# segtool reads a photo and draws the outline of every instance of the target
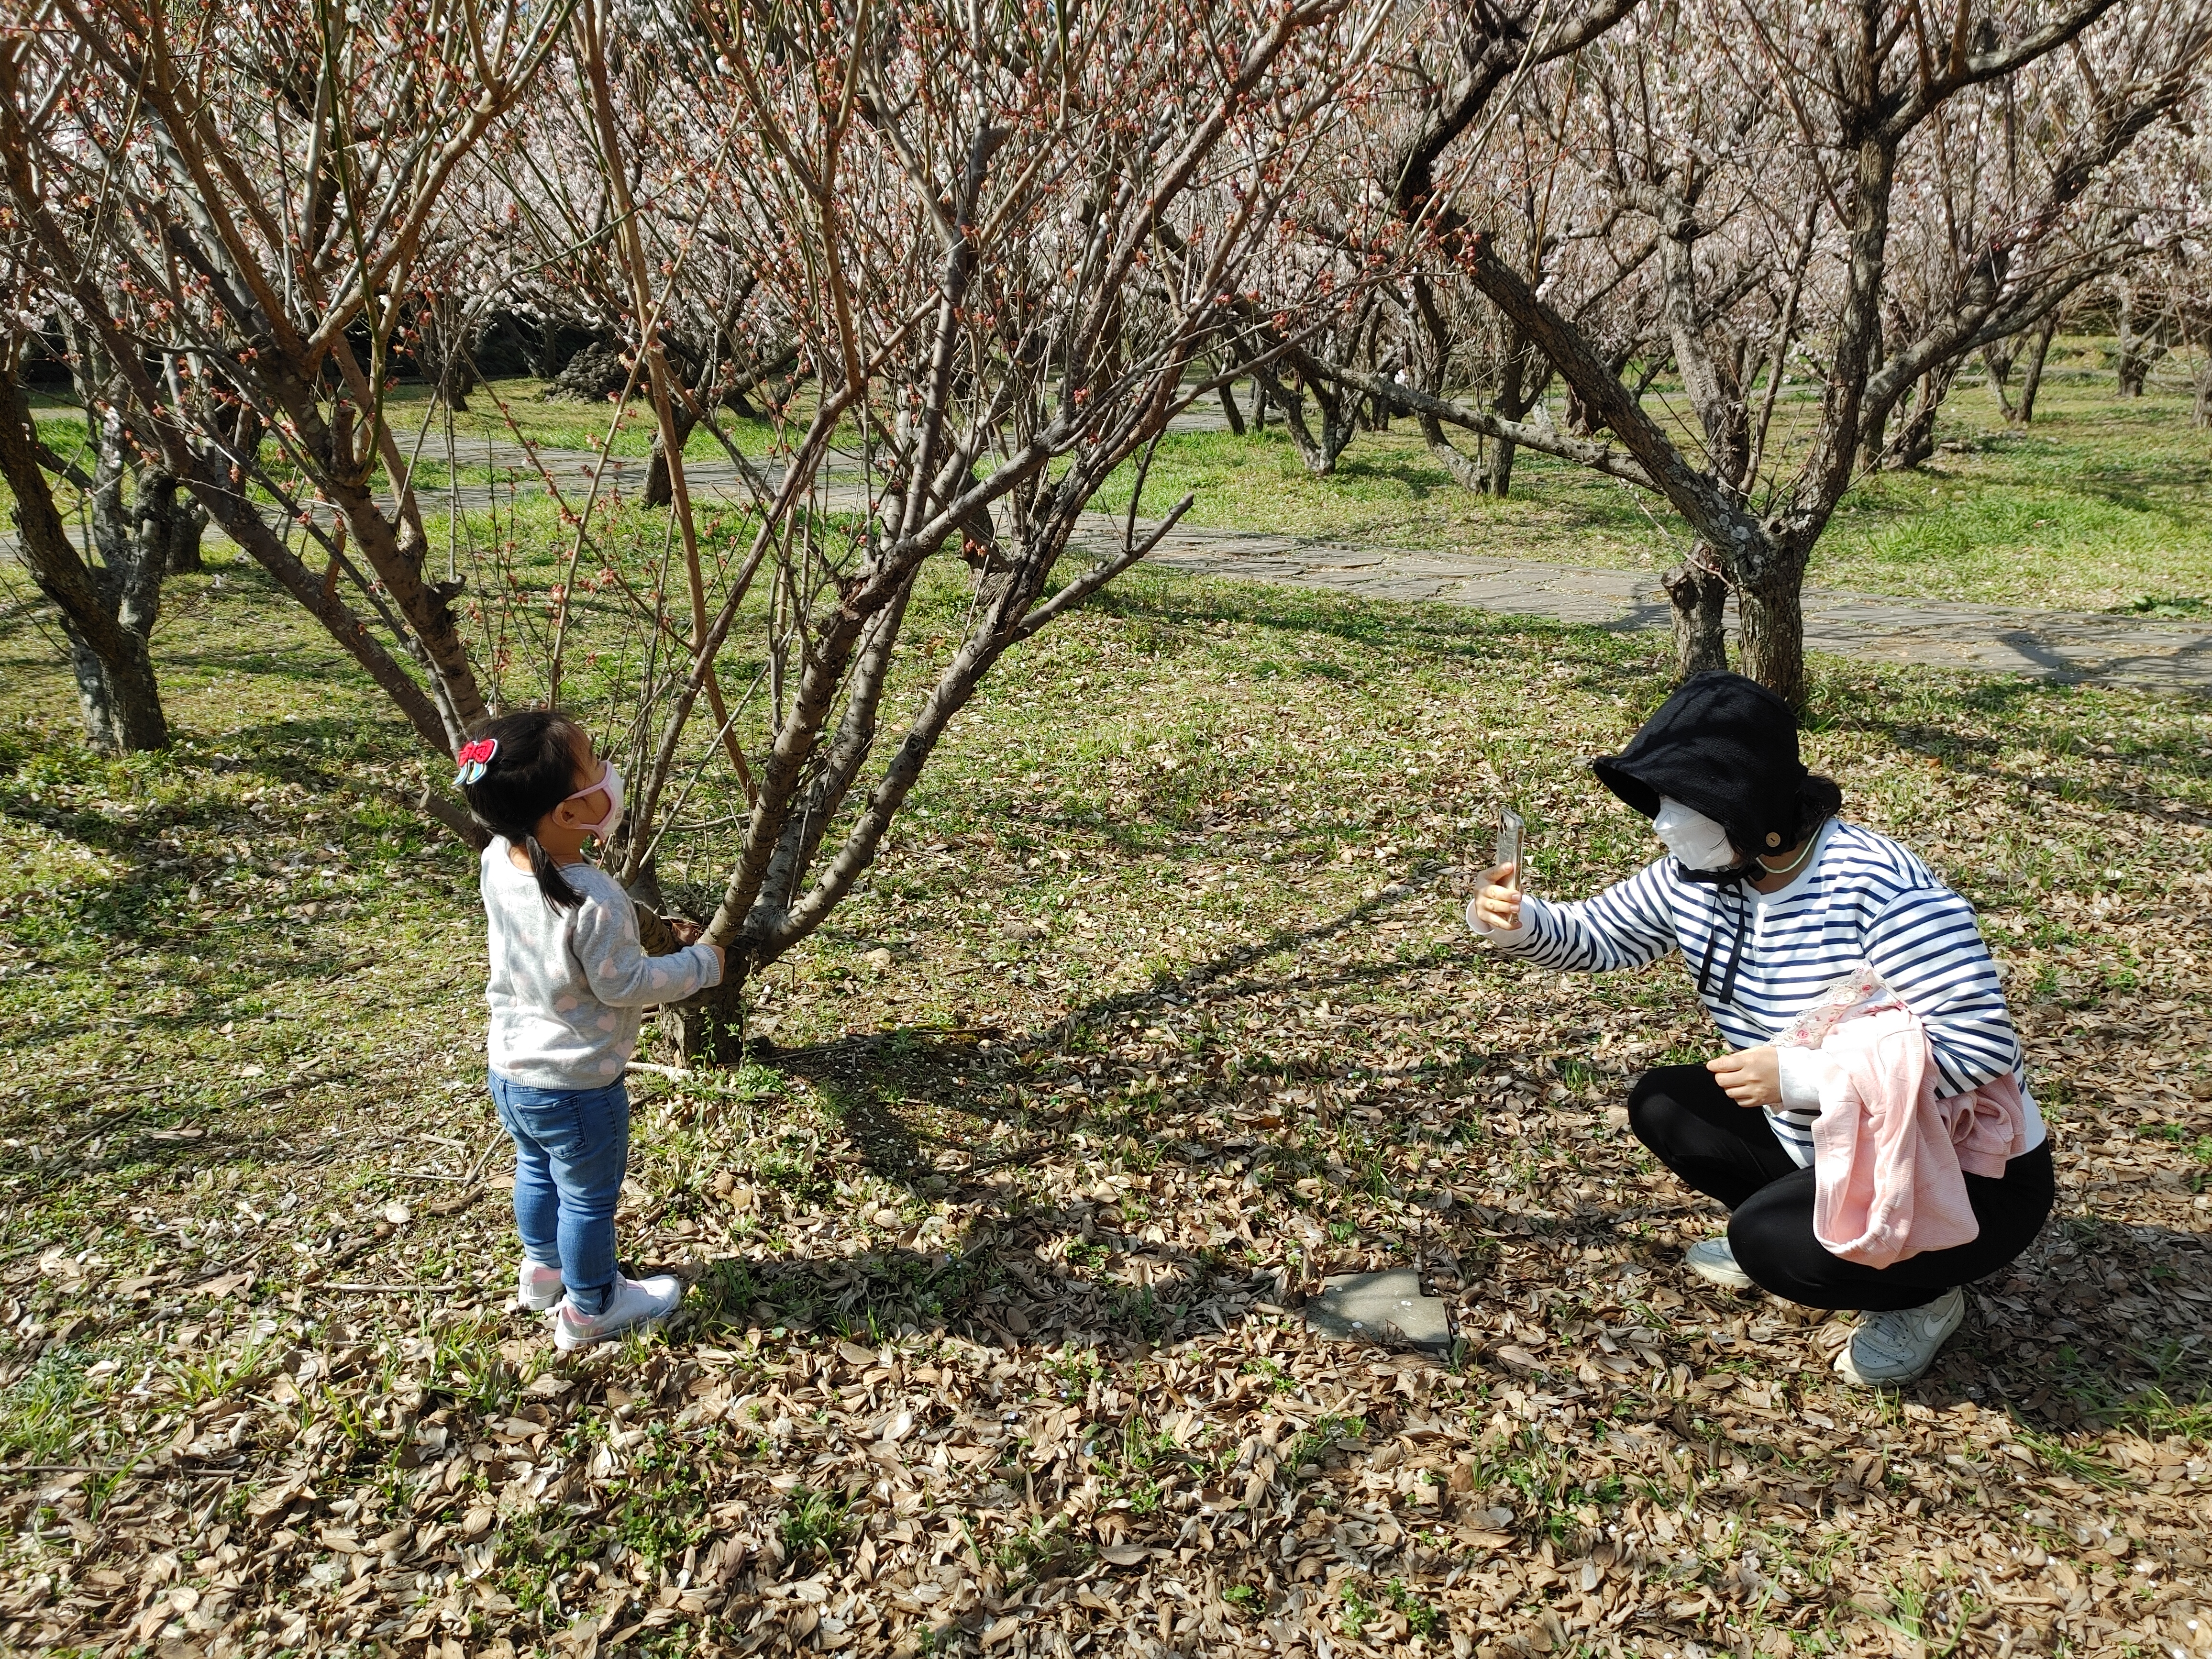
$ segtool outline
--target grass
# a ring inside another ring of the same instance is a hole
[[[469,448],[489,441],[580,451],[605,448],[617,456],[642,458],[650,454],[656,428],[649,399],[641,392],[628,403],[609,442],[613,401],[591,403],[547,395],[545,383],[527,377],[495,379],[470,395],[468,409],[451,414],[451,428],[460,466],[470,467]],[[387,396],[388,416],[402,459],[416,459],[419,477],[443,482],[448,415],[420,383],[396,385]],[[33,394],[31,399],[42,435],[63,454],[72,458],[83,441],[82,416],[76,406],[49,396]],[[741,450],[750,455],[766,453],[779,430],[772,420],[720,410],[716,419]],[[702,424],[685,441],[687,459],[720,459],[726,452]],[[811,404],[802,402],[793,410],[798,435],[811,414]]]
[[[67,1456],[84,1424],[85,1409],[96,1402],[97,1392],[86,1376],[87,1361],[82,1353],[58,1344],[40,1355],[23,1375],[0,1394],[0,1455],[9,1462],[37,1464],[58,1462]]]
[[[836,1496],[802,1486],[794,1489],[778,1527],[778,1535],[787,1550],[798,1558],[834,1552],[844,1539],[846,1504]]]

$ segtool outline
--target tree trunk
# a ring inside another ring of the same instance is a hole
[[[1267,430],[1269,405],[1267,390],[1264,383],[1256,374],[1253,377],[1254,406],[1253,426],[1255,430],[1263,433]]]
[[[684,1003],[662,1007],[659,1030],[671,1049],[684,1062],[711,1066],[732,1066],[741,1062],[744,1043],[744,979],[733,954],[727,958],[730,978]]]
[[[94,570],[70,541],[40,461],[32,417],[11,369],[0,373],[0,471],[14,495],[21,560],[39,589],[60,611],[88,741],[111,753],[166,749],[170,739],[146,640],[158,608],[161,568],[133,568],[136,549],[125,537],[108,553],[106,568]],[[93,495],[96,520],[119,494],[119,474],[111,480],[104,459]]]
[[[726,958],[730,978],[683,1003],[662,1006],[659,1024],[660,1034],[678,1060],[710,1065],[734,1065],[741,1060],[744,1040],[744,991],[746,975],[735,952]],[[646,882],[633,882],[630,890],[641,948],[649,955],[666,955],[681,948],[675,931],[652,900],[658,897],[657,878]]]
[[[1477,494],[1485,492],[1488,480],[1484,459],[1480,454],[1472,458],[1459,451],[1443,430],[1440,421],[1431,413],[1423,410],[1417,413],[1419,425],[1431,455],[1460,486]]]
[[[1950,366],[1923,374],[1917,386],[1913,410],[1881,455],[1881,464],[1886,470],[1913,470],[1931,459],[1936,447],[1934,434],[1936,419],[1953,377]]]
[[[1519,421],[1527,414],[1537,394],[1529,388],[1532,349],[1522,328],[1509,322],[1505,349],[1501,359],[1499,381],[1492,405],[1492,411],[1505,419]],[[1517,446],[1500,438],[1490,454],[1482,489],[1501,501],[1509,495]]]
[[[1994,342],[1984,348],[1982,355],[1991,387],[1999,404],[2002,417],[2009,423],[2014,420],[2014,406],[2009,394],[2008,380],[2019,355],[2019,341],[2017,336]]]
[[[209,521],[205,509],[193,500],[176,500],[174,479],[170,480],[172,509],[166,526],[167,552],[164,574],[198,574],[204,571],[203,538]],[[142,496],[146,486],[142,480]]]
[[[131,753],[167,749],[170,741],[155,673],[144,640],[123,629],[105,656],[65,607],[58,606],[88,745],[105,753]]]
[[[432,398],[453,413],[467,412],[466,395],[479,384],[472,348],[482,331],[470,331],[450,301],[441,300],[425,307],[416,316],[416,365],[429,385]]]
[[[2124,399],[2143,397],[2151,365],[2167,349],[2157,322],[2148,330],[2138,331],[2135,326],[2137,316],[2131,284],[2124,281],[2118,283],[2116,322],[2115,362],[2118,395]]]
[[[76,690],[80,716],[88,745],[104,753],[125,752],[120,726],[100,657],[66,609],[57,610]]]
[[[1225,381],[1219,386],[1218,396],[1229,428],[1232,434],[1241,438],[1246,434],[1246,422],[1235,395],[1232,383]]]
[[[1501,439],[1495,443],[1491,454],[1485,485],[1489,494],[1502,500],[1509,495],[1514,463],[1517,450],[1511,441]]]
[[[2008,420],[2024,427],[2033,422],[2036,400],[2050,346],[2057,329],[2059,319],[2055,308],[2044,320],[2033,337],[2025,359],[2021,392],[2015,407],[2008,411]]]
[[[1703,543],[1694,545],[1689,560],[1663,574],[1660,580],[1671,605],[1678,680],[1710,670],[1724,670],[1728,666],[1723,619],[1727,587],[1724,577],[1709,564],[1711,551]]]
[[[165,469],[149,467],[139,474],[134,510],[139,562],[164,575],[203,571],[202,539],[208,519],[204,507],[185,495],[180,495],[178,479]]]
[[[469,412],[466,393],[477,384],[473,370],[458,359],[447,359],[445,363],[434,392],[436,401],[452,413]]]
[[[529,319],[518,314],[515,319],[517,334],[532,376],[541,382],[550,381],[558,374],[563,366],[558,352],[560,325],[553,320]]]
[[[672,481],[666,455],[659,434],[656,431],[641,503],[647,507],[662,507],[672,505]],[[681,398],[675,399],[671,411],[680,444],[687,440],[696,425],[696,418]]]
[[[1356,435],[1355,404],[1347,404],[1335,388],[1327,388],[1317,381],[1293,390],[1277,382],[1272,386],[1273,400],[1283,409],[1285,428],[1309,474],[1318,478],[1332,475],[1338,459]],[[1317,438],[1305,420],[1304,407],[1310,394],[1321,417],[1321,432]]]
[[[1802,634],[1802,559],[1776,558],[1763,570],[1738,582],[1740,672],[1775,692],[1794,708],[1802,708],[1806,687]]]
[[[86,720],[88,736],[110,752],[134,753],[168,748],[171,740],[160,697],[158,681],[145,637],[123,628],[115,651],[100,663],[106,708],[96,736],[92,719]],[[83,703],[84,683],[79,674],[80,703]]]

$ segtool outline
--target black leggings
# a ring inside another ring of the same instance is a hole
[[[2009,1162],[2001,1179],[1964,1175],[1970,1203],[1982,1230],[1977,1240],[1951,1249],[1923,1252],[1881,1270],[1845,1261],[1821,1248],[1814,1235],[1814,1172],[1793,1163],[1760,1111],[1737,1105],[1702,1065],[1656,1068],[1642,1076],[1628,1098],[1630,1124],[1638,1139],[1685,1182],[1730,1208],[1728,1235],[1737,1264],[1761,1287],[1782,1297],[1815,1308],[1887,1310],[1917,1307],[1951,1288],[1993,1273],[2015,1259],[2033,1242],[2052,1207],[2056,1190],[2049,1140]]]

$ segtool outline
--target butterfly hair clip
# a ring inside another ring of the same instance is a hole
[[[480,780],[498,751],[498,740],[489,738],[478,738],[463,746],[456,755],[459,769],[454,782],[457,788],[471,785]]]

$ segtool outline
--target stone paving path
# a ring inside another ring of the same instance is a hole
[[[1901,599],[1808,587],[1802,596],[1807,648],[1856,659],[2170,690],[2212,690],[2212,623],[2169,623],[2126,617]],[[1655,572],[1607,569],[1477,555],[1403,550],[1218,531],[1178,529],[1146,562],[1206,576],[1336,590],[1382,599],[1451,603],[1505,614],[1543,617],[1624,630],[1670,629],[1671,612]],[[1118,544],[1121,525],[1101,524],[1097,542]]]
[[[1808,588],[1803,601],[1807,647],[1848,658],[2176,690],[2212,691],[2212,619],[2194,623],[1908,599]],[[1504,614],[1541,617],[1622,630],[1668,629],[1671,616],[1656,572],[1600,568],[1458,552],[1419,550],[1262,533],[1183,527],[1170,534],[1147,563],[1208,577],[1337,591],[1378,599],[1455,604]],[[461,443],[456,457],[464,468],[514,469],[523,483],[463,484],[457,492],[425,492],[425,513],[439,511],[456,493],[465,508],[543,489],[526,451],[509,441]],[[747,495],[735,465],[722,457],[687,458],[686,478],[695,499],[744,500]],[[580,505],[599,458],[587,452],[544,448],[537,456],[573,506]],[[841,454],[830,465],[824,495],[832,510],[862,505],[858,457]],[[1124,521],[1108,514],[1088,514],[1074,547],[1097,556],[1120,544]],[[616,458],[607,482],[627,495],[643,487],[645,459]],[[1212,410],[1194,410],[1178,419],[1193,430],[1218,423]]]

